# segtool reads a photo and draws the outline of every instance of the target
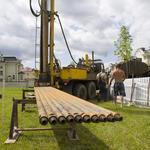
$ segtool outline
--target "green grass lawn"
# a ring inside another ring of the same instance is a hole
[[[29,132],[23,132],[17,143],[9,145],[4,144],[4,143],[8,136],[9,130],[11,113],[12,105],[12,97],[21,98],[21,93],[22,95],[21,89],[13,88],[7,88],[5,91],[5,97],[4,102],[5,110],[4,119],[2,123],[1,117],[0,120],[0,150],[103,150],[107,149],[122,150],[150,150],[150,109],[145,109],[133,107],[128,107],[120,108],[119,105],[116,107],[110,102],[103,102],[91,101],[98,105],[109,109],[121,113],[124,118],[122,122],[118,122],[112,123],[109,122],[105,123],[92,123],[88,124],[84,123],[77,125],[77,132],[79,136],[80,140],[78,141],[69,141],[66,135],[66,130],[56,131],[51,131]],[[22,113],[19,108],[19,127],[44,127],[38,124],[38,117],[37,108],[27,108],[27,111],[24,113]],[[1,100],[0,101],[0,117],[2,113]],[[59,127],[65,127],[68,125],[63,125]]]

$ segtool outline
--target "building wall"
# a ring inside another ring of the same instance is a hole
[[[5,63],[1,63],[0,61],[0,81],[2,81],[4,79],[5,75]]]
[[[17,61],[0,62],[0,80],[5,79],[5,81],[18,81],[19,77],[18,73],[19,73],[23,65],[22,66],[21,61],[17,60]]]
[[[142,62],[146,63],[149,67],[150,65],[150,51],[149,50],[143,51],[142,49],[138,49],[136,53],[136,57],[139,58],[143,59],[142,60]]]
[[[150,65],[150,52],[146,52],[145,54],[144,52],[143,58],[143,62],[145,62],[149,67]]]
[[[23,78],[26,80],[29,79],[35,79],[34,71],[29,71],[31,72],[24,72]]]
[[[12,81],[16,81],[17,80],[17,76],[16,73],[17,75],[16,63],[6,63],[6,69],[5,80]]]

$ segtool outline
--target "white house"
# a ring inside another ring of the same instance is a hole
[[[142,60],[142,62],[146,63],[150,68],[150,49],[146,50],[145,48],[139,48],[138,50],[137,48],[135,55],[137,58],[141,58]]]
[[[20,72],[19,73],[19,79],[20,81],[31,80],[35,80],[36,79],[35,70],[31,68],[27,67],[26,68],[22,68]]]
[[[5,57],[2,55],[0,55],[0,80],[1,82],[4,78],[6,82],[7,81],[19,81],[19,73],[23,67],[22,63],[21,65],[21,60],[20,60],[15,57]]]

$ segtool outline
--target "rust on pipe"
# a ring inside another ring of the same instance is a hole
[[[99,122],[99,118],[98,115],[92,115],[91,120],[91,121],[96,123]]]
[[[83,114],[82,117],[83,117],[83,121],[87,123],[89,123],[91,120],[90,115],[86,114]]]
[[[123,118],[120,114],[116,113],[115,115],[114,113],[114,117],[115,121],[122,121],[123,119]]]
[[[47,124],[47,120],[48,120],[50,124],[54,124],[58,123],[63,124],[67,122],[70,123],[76,122],[78,123],[85,122],[89,123],[90,122],[95,122],[93,123],[100,122],[110,121],[111,122],[115,121],[119,121],[123,120],[121,115],[117,113],[101,107],[86,101],[74,96],[61,91],[52,87],[35,87],[35,94],[38,107],[38,110],[40,118],[45,118],[40,120],[40,124]],[[46,119],[46,123],[44,122]]]
[[[58,95],[59,99],[56,101],[58,102],[62,103],[60,104],[63,105],[64,109],[66,109],[68,112],[69,113],[66,118],[67,118],[67,121],[70,122],[77,121],[75,122],[81,123],[83,119],[82,118],[80,114],[84,112],[78,109],[72,104],[71,105],[65,101],[64,97],[62,96],[64,95],[60,95],[60,98],[58,93]],[[55,93],[51,92],[51,94],[54,93],[52,94],[57,94]],[[50,95],[50,93],[47,94]],[[69,115],[72,114],[72,116]],[[79,113],[76,113],[77,112]]]
[[[81,123],[83,121],[83,117],[82,119],[81,115],[76,114],[74,118],[74,119],[77,123]]]
[[[111,114],[110,113],[107,117],[107,121],[112,122],[116,121],[115,120],[113,115]]]
[[[57,122],[58,121],[56,116],[53,116],[49,117],[49,122],[50,124],[55,125]]]
[[[43,105],[42,104],[39,99],[39,97],[37,97],[37,103],[39,115],[39,120],[40,124],[45,125],[49,124],[48,123],[47,113],[46,112]],[[38,95],[37,91],[35,91],[36,95]]]
[[[104,114],[100,114],[99,117],[99,121],[102,122],[106,122],[107,120],[106,121],[106,116]]]
[[[45,125],[49,124],[48,123],[48,118],[44,116],[40,117],[39,120],[40,124]]]

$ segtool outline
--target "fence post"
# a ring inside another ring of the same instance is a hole
[[[147,94],[147,106],[149,106],[149,100],[150,92],[149,94],[150,88],[150,77],[148,81]]]
[[[131,92],[130,101],[130,105],[133,101],[133,96],[136,83],[134,83],[134,74],[132,74],[132,83]]]

